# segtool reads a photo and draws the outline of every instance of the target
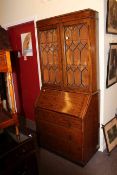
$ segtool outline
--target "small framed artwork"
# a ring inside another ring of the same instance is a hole
[[[21,36],[22,52],[22,55],[25,56],[33,56],[32,42],[31,32],[27,32],[29,33],[22,33]]]
[[[106,141],[107,152],[110,153],[117,145],[117,117],[114,117],[114,118],[104,125],[102,125],[103,133],[104,133],[105,143]]]
[[[107,71],[107,75],[106,86],[107,88],[111,86],[112,85],[117,82],[117,43],[110,43],[110,47],[108,59]]]
[[[106,25],[107,33],[116,34],[117,34],[117,0],[108,0],[107,3],[107,20]]]
[[[109,153],[117,146],[117,117],[115,117],[111,120],[107,123],[108,124],[102,125],[102,127],[105,139],[107,150],[108,154]]]

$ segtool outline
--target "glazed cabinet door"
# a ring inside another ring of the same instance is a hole
[[[50,26],[46,26],[43,28],[41,29],[40,27],[38,34],[40,55],[41,67],[42,81],[43,87],[48,87],[48,85],[50,89],[52,87],[60,88],[62,85],[62,72],[61,55],[60,41],[59,32],[59,26],[57,25],[54,25]]]
[[[90,87],[91,81],[90,83],[91,75],[91,70],[90,65],[91,67],[90,56],[90,50],[89,31],[89,26],[86,20],[82,20],[82,22],[80,21],[75,21],[64,23],[62,27],[62,31],[63,49],[64,57],[63,61],[64,69],[63,67],[64,75],[64,84],[65,88],[68,88],[72,90],[79,91],[88,91]]]

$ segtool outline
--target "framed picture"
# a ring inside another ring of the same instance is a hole
[[[107,88],[111,86],[112,85],[117,82],[117,43],[110,43],[110,47],[108,59],[107,71],[107,75],[106,86]]]
[[[113,119],[106,124],[102,126],[103,131],[105,140],[108,153],[110,153],[117,145],[117,117],[114,117]]]
[[[107,28],[107,33],[116,34],[117,34],[117,1],[115,0],[108,0],[107,5],[107,23],[106,30]]]
[[[32,42],[31,32],[27,32],[29,33],[22,33],[21,36],[22,52],[22,55],[25,56],[33,56]]]

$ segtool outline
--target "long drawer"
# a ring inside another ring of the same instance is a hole
[[[39,142],[40,145],[63,156],[69,158],[74,161],[77,160],[81,160],[82,162],[82,142],[83,144],[82,137],[82,129],[80,121],[75,120],[77,119],[70,118],[70,116],[64,115],[63,114],[61,115],[58,113],[51,111],[40,109],[39,110],[37,114],[36,112],[36,118],[37,130]]]
[[[36,120],[37,122],[41,120],[42,121],[44,121],[59,125],[59,126],[63,126],[69,128],[76,128],[80,130],[82,130],[82,126],[81,121],[79,118],[72,117],[68,115],[64,115],[66,114],[51,111],[39,108],[36,110]]]
[[[81,144],[82,142],[82,136],[78,129],[71,129],[71,128],[69,129],[65,127],[62,127],[58,125],[55,125],[51,123],[44,121],[39,121],[37,124],[37,129],[40,135],[49,135],[53,137],[58,137],[58,139],[65,140],[72,140],[72,142],[76,142],[77,144]]]

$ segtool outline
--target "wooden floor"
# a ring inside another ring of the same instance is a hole
[[[106,152],[97,152],[87,164],[85,167],[81,167],[67,160],[52,153],[44,149],[40,148],[40,150],[38,147],[38,151],[37,155],[38,157],[39,171],[39,175],[117,175],[117,148],[112,151],[110,156],[107,155]]]

